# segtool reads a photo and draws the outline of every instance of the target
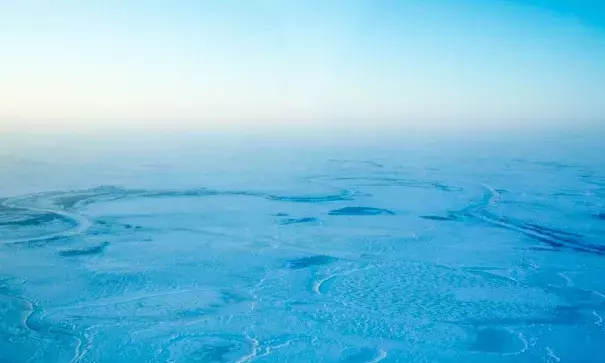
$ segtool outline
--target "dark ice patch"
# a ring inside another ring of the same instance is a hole
[[[235,350],[233,345],[226,344],[222,345],[208,345],[204,347],[197,350],[193,356],[189,358],[193,362],[225,362],[229,361],[228,356]]]
[[[317,218],[311,217],[306,217],[304,218],[290,218],[281,220],[280,223],[282,225],[298,224],[305,223],[310,223],[317,222]]]
[[[555,325],[570,326],[589,323],[593,317],[585,314],[588,311],[596,311],[603,308],[603,304],[598,302],[580,302],[572,304],[556,306],[543,316],[531,317],[492,318],[482,319],[469,319],[462,321],[456,321],[455,324],[464,325],[468,325],[477,327],[496,326],[518,326],[541,325]],[[484,338],[489,337],[492,332],[486,332]]]
[[[242,360],[241,358],[249,353],[252,347],[247,343],[243,342],[240,337],[225,335],[204,335],[200,334],[183,334],[177,335],[169,341],[166,351],[170,352],[170,359],[164,359],[161,361],[196,362],[234,362]]]
[[[444,184],[438,182],[434,182],[430,184],[433,188],[442,191],[454,191],[458,189],[454,189]]]
[[[457,218],[453,216],[448,216],[428,215],[422,215],[424,216],[420,216],[420,218],[429,220],[440,221],[453,221],[457,220]]]
[[[602,213],[598,213],[594,215],[593,214],[593,219],[599,220],[601,221],[605,221],[605,212],[600,212]]]
[[[582,312],[580,307],[574,306],[559,305],[555,307],[553,313],[553,319],[556,323],[564,325],[573,325],[586,321],[586,316]]]
[[[60,252],[61,257],[62,256],[69,257],[85,255],[93,255],[102,253],[105,249],[110,243],[106,241],[99,245],[87,248],[77,249],[65,250]]]
[[[266,195],[261,195],[266,199],[276,201],[292,202],[301,203],[317,203],[339,201],[345,201],[353,199],[353,193],[348,192],[344,192],[336,195],[314,196],[288,196]]]
[[[592,303],[596,303],[601,304],[605,307],[605,298],[598,292],[594,290],[590,290],[574,287],[558,287],[551,284],[545,287],[543,287],[548,293],[552,293],[557,295],[561,297],[565,300],[576,305],[581,304]]]
[[[308,267],[324,265],[331,263],[337,260],[337,258],[331,256],[325,255],[316,255],[314,256],[306,257],[292,260],[288,261],[288,266],[292,269],[303,269]]]
[[[367,362],[371,362],[376,361],[380,356],[381,352],[375,349],[367,348],[363,348],[359,349],[350,350],[345,352],[345,356],[340,362],[344,363]]]
[[[579,234],[562,230],[560,229],[551,228],[544,226],[539,225],[532,223],[527,222],[522,224],[528,228],[537,232],[551,236],[556,235],[560,235],[573,237],[577,237],[581,238],[582,236]]]
[[[554,161],[536,161],[532,163],[546,168],[551,168],[556,170],[560,170],[572,168],[578,168],[578,166],[565,164],[560,162]]]
[[[247,301],[249,301],[249,296],[241,294],[241,293],[233,291],[222,291],[221,294],[221,299],[223,303],[228,304],[235,304]]]
[[[524,350],[524,344],[518,336],[511,332],[506,330],[490,328],[484,328],[478,332],[474,342],[471,347],[471,350],[488,353],[508,354],[518,352]]]
[[[395,215],[395,212],[387,209],[376,208],[368,207],[346,207],[334,210],[333,210],[328,213],[329,215],[338,216],[362,216],[383,215]]]
[[[521,233],[532,239],[542,242],[556,249],[562,248],[566,248],[574,251],[599,255],[605,255],[605,245],[594,244],[585,242],[582,236],[578,234],[527,222],[520,221],[484,211],[479,215],[468,213],[472,217],[477,217],[489,223],[498,227]]]
[[[129,224],[125,224],[123,225],[125,229],[140,229],[143,227],[136,225]]]
[[[57,214],[51,213],[46,213],[44,214],[31,216],[26,214],[20,217],[14,218],[10,220],[0,221],[0,225],[9,226],[27,227],[39,225],[56,221],[57,220],[64,220],[69,221]]]
[[[200,351],[201,355],[199,357],[201,362],[226,362],[226,356],[233,351],[233,347],[229,345],[217,345],[213,346],[206,347]]]

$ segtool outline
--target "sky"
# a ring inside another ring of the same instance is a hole
[[[237,127],[352,126],[450,127],[501,127],[567,125],[586,125],[605,121],[605,2],[590,0],[241,0],[104,0],[0,0],[0,129],[72,129],[178,127],[193,128]]]

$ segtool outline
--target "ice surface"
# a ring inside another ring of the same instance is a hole
[[[322,142],[276,141],[268,137],[220,140],[198,136],[140,141],[30,140],[12,145],[0,159],[0,362],[436,362],[602,362],[605,339],[605,165],[601,140],[567,135],[518,140],[435,143],[429,140],[385,141],[340,145]]]

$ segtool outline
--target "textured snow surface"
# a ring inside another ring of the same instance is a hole
[[[0,156],[0,362],[602,362],[605,339],[605,167],[599,143],[587,144],[580,140],[465,144],[399,143],[336,146],[257,142],[227,144],[191,138],[138,144],[124,141],[115,145],[76,143],[23,145]]]

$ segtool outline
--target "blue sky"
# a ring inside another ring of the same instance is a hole
[[[505,126],[595,123],[605,119],[605,8],[599,1],[546,0],[421,0],[336,0],[282,1],[278,0],[170,1],[117,0],[97,1],[66,0],[44,1],[0,1],[0,121],[5,126],[21,128],[34,123],[39,127],[98,127],[180,125],[187,127],[305,125],[373,125],[429,126],[437,128],[484,125]]]

